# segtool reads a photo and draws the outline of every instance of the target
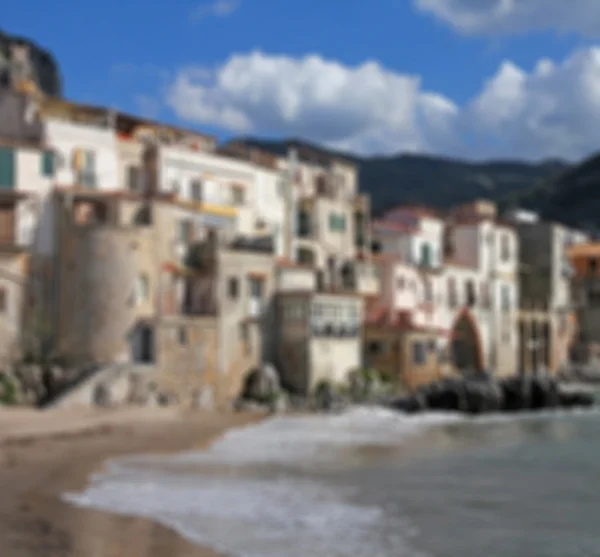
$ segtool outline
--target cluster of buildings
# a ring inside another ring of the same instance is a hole
[[[24,85],[0,90],[0,356],[6,365],[32,345],[73,366],[108,366],[118,363],[145,366],[161,389],[181,395],[201,392],[218,401],[236,397],[248,372],[266,362],[274,363],[286,388],[298,394],[310,393],[321,381],[341,384],[354,369],[372,367],[410,388],[459,371],[489,370],[499,375],[547,369],[557,371],[590,344],[595,316],[587,304],[600,301],[600,288],[592,289],[584,278],[592,275],[600,287],[600,268],[588,262],[600,258],[600,246],[586,243],[586,236],[558,224],[541,222],[534,214],[517,210],[500,219],[495,204],[481,200],[441,213],[422,207],[398,207],[373,220],[368,196],[359,192],[357,169],[352,163],[298,147],[281,157],[233,142],[220,148],[212,137],[101,108],[44,97]]]

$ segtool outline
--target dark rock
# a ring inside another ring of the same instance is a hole
[[[530,402],[530,409],[534,410],[555,408],[559,406],[560,401],[558,385],[557,381],[547,376],[540,376],[534,378],[531,383]]]
[[[465,382],[461,380],[454,380],[450,379],[439,383],[434,383],[422,389],[421,392],[425,400],[426,407],[431,410],[448,411],[457,411],[465,408]]]
[[[509,412],[516,412],[530,409],[531,389],[531,380],[526,376],[515,376],[501,380],[499,384],[503,394],[503,405],[502,410]]]
[[[499,411],[503,408],[504,400],[503,392],[500,388],[497,383],[490,381],[476,381],[474,382],[469,382],[465,384],[465,397],[466,405],[465,412],[472,414],[479,414]]]
[[[265,363],[264,365],[249,372],[245,380],[242,394],[242,398],[246,400],[252,400],[261,403],[269,403],[277,397],[281,392],[281,388],[279,375],[275,367],[269,363]]]
[[[43,48],[28,38],[11,35],[0,30],[0,57],[3,63],[0,66],[0,86],[6,86],[10,84],[11,80],[11,74],[14,72],[12,60],[14,55],[12,51],[17,47],[23,47],[28,51],[27,59],[32,71],[34,80],[42,92],[52,97],[62,97],[62,79],[59,66],[51,52]]]
[[[425,396],[421,393],[414,393],[416,394],[400,397],[389,403],[389,407],[393,409],[411,414],[421,412],[427,410],[427,402]]]
[[[595,398],[593,394],[589,392],[583,391],[570,390],[568,391],[559,391],[558,396],[560,406],[564,408],[585,407],[592,407],[595,403]]]

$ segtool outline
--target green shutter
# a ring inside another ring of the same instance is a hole
[[[335,231],[336,227],[336,215],[332,213],[330,213],[329,216],[329,227],[331,231]]]
[[[14,150],[7,148],[0,148],[0,188],[9,189],[15,188],[15,161]]]
[[[339,230],[343,232],[346,228],[346,220],[345,215],[340,215],[339,218]]]
[[[41,161],[41,174],[45,177],[53,177],[54,173],[54,153],[46,151],[42,154]]]

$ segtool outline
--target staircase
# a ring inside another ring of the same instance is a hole
[[[51,400],[45,403],[42,407],[48,409],[101,406],[119,404],[126,404],[130,402],[135,376],[152,376],[155,369],[151,366],[146,366],[129,363],[116,363],[99,367],[83,374]]]

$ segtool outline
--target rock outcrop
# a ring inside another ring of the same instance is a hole
[[[413,394],[397,398],[389,403],[389,407],[409,413],[421,412],[426,410],[441,411],[456,411],[471,414],[478,414],[494,412],[514,412],[531,411],[560,408],[589,407],[595,405],[595,396],[585,389],[564,389],[556,379],[546,375],[537,376],[516,376],[498,380],[485,376],[478,378],[452,378],[423,387]]]

